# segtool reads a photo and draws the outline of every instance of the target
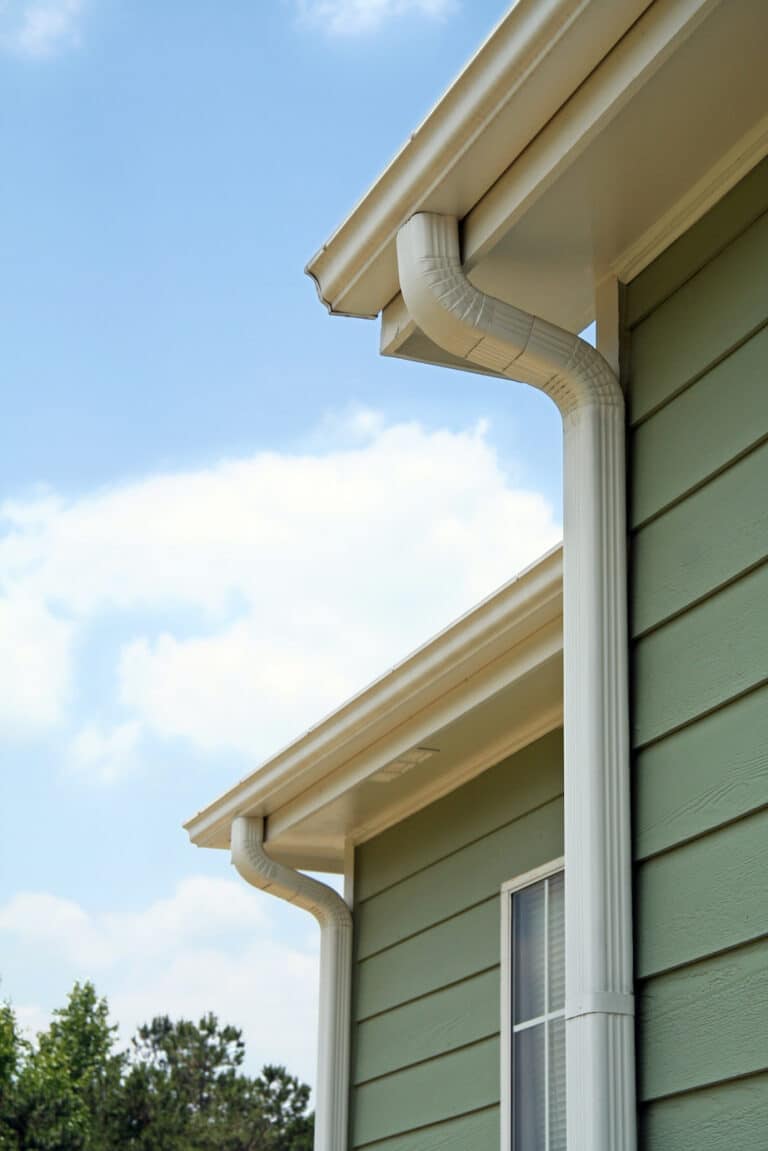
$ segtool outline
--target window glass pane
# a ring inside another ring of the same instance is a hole
[[[561,1018],[546,1024],[549,1028],[549,1151],[566,1151],[566,1084],[565,1061],[565,1020]]]
[[[513,1041],[513,1151],[546,1151],[545,1106],[545,1023],[515,1033]]]
[[[549,880],[548,907],[549,914],[548,935],[549,961],[549,1001],[548,1008],[550,1012],[564,1009],[565,977],[564,929],[564,876],[562,872]]]
[[[515,1024],[543,1015],[545,1011],[545,967],[544,958],[545,936],[545,880],[516,893],[513,897],[513,949],[512,956],[513,978],[513,1017]]]

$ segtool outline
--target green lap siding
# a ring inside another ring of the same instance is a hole
[[[358,848],[355,854],[355,963],[353,985],[353,1040],[351,1114],[351,1147],[380,1147],[382,1151],[499,1150],[500,886],[505,881],[559,857],[563,853],[562,733],[557,730]]]
[[[368,1151],[471,1151],[475,1148],[498,1148],[499,1130],[499,1107],[498,1105],[457,1118],[410,1131],[402,1135],[368,1144]]]
[[[650,1151],[666,1151],[670,1148],[680,1151],[720,1151],[724,1146],[730,1151],[756,1151],[764,1145],[768,1126],[768,1074],[761,1074],[693,1092],[677,1097],[658,1101],[646,1107],[643,1144]]]
[[[768,160],[764,162],[626,289],[624,367],[629,417],[630,598],[638,1073],[641,1148],[648,1151],[736,1151],[768,1145],[768,638]]]

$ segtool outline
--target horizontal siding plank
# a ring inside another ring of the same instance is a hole
[[[628,287],[625,305],[625,323],[632,327],[711,260],[768,208],[768,160],[763,160],[698,221],[653,261]]]
[[[755,1151],[768,1145],[768,1074],[741,1079],[672,1099],[660,1100],[646,1107],[642,1118],[643,1146],[646,1151]]]
[[[500,1026],[500,976],[498,967],[477,976],[370,1019],[358,1025],[355,1035],[355,1082],[361,1082],[446,1053],[457,1048],[497,1034]]]
[[[634,560],[632,628],[634,634],[648,630],[768,557],[768,447],[766,443],[722,473],[688,498],[636,533],[633,542]]]
[[[635,430],[632,440],[631,526],[637,526],[726,466],[736,457],[747,452],[768,434],[768,329],[767,325],[698,381]]]
[[[639,1001],[639,1082],[641,1100],[649,1100],[768,1069],[768,941],[741,948],[648,981],[642,989]]]
[[[633,423],[647,416],[739,344],[768,318],[768,213],[757,220],[727,248],[689,280],[659,309],[651,313],[633,332],[630,347],[630,415]]]
[[[635,803],[634,810],[636,858],[641,859],[768,804],[768,689],[767,685],[640,752],[634,762]]]
[[[499,1103],[499,1041],[491,1039],[446,1055],[429,1063],[419,1065],[358,1087],[355,1092],[352,1127],[354,1147]]]
[[[678,618],[634,644],[634,705],[633,744],[637,747],[685,723],[758,685],[768,674],[768,565],[764,565]]]
[[[368,1151],[498,1151],[500,1134],[500,1118],[499,1107],[495,1106],[467,1115],[368,1145]]]
[[[768,935],[768,809],[640,865],[637,874],[637,906],[638,976],[644,977]]]
[[[357,958],[364,958],[492,896],[497,895],[503,882],[560,856],[563,850],[563,800],[558,798],[465,847],[362,904],[357,912]]]
[[[552,732],[486,771],[473,780],[357,848],[355,856],[355,885],[358,904],[415,872],[562,793],[562,774],[563,754],[562,729]]]
[[[500,937],[500,898],[496,897],[374,956],[357,964],[355,986],[354,1018],[360,1020],[417,998],[495,966],[499,963]]]

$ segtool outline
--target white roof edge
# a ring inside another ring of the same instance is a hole
[[[536,73],[570,30],[578,24],[579,39],[592,42],[593,57],[584,61],[584,73],[547,113],[550,117],[650,4],[653,0],[625,0],[608,8],[597,0],[517,0],[365,195],[304,269],[314,281],[321,301],[331,313],[374,318],[397,292],[379,300],[375,311],[344,311],[343,297],[392,243],[399,227],[418,209],[444,210],[430,200],[474,144],[483,136],[510,104],[522,84]],[[475,171],[474,179],[482,181],[465,205],[452,204],[451,212],[462,217],[496,181],[504,169],[489,169],[485,179]],[[543,123],[534,120],[520,151],[536,136]]]
[[[358,754],[372,739],[366,733],[376,725],[380,736],[382,722],[392,731],[443,692],[446,677],[468,682],[473,671],[487,659],[487,648],[517,647],[541,626],[536,611],[562,596],[562,545],[558,545],[418,649],[183,824],[194,845],[210,846],[235,816],[258,809],[260,814],[268,814],[289,782],[298,790],[335,770],[349,755]]]

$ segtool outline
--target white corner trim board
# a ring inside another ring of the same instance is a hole
[[[342,1151],[346,1147],[349,1076],[351,971],[352,967],[352,917],[348,905],[333,888],[271,859],[264,849],[264,819],[240,816],[233,820],[231,831],[231,861],[241,876],[250,884],[310,912],[317,920],[321,928],[317,1082],[316,1090],[314,1151]]]
[[[462,270],[457,219],[432,213],[417,213],[397,233],[400,289],[413,322],[437,345],[470,363],[538,388],[553,398],[562,415],[564,436],[565,892],[566,958],[567,1139],[569,1151],[633,1151],[636,1146],[628,729],[624,426],[624,399],[613,370],[595,349],[575,335],[477,290]]]

